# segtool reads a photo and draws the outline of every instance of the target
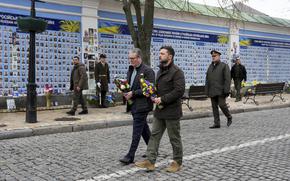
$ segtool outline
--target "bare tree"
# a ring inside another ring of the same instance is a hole
[[[148,65],[150,65],[150,54],[151,40],[153,28],[154,10],[154,0],[145,0],[143,13],[143,17],[142,14],[142,9],[143,5],[141,4],[140,0],[122,0],[123,4],[123,9],[125,13],[128,26],[134,45],[134,47],[139,48],[141,49],[143,62]],[[135,24],[132,11],[134,9],[136,17],[136,24]]]

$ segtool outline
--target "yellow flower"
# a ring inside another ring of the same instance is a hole
[[[254,87],[255,86],[259,83],[259,82],[255,80],[253,82]]]
[[[244,87],[245,87],[246,83],[243,81],[242,80],[241,86]]]

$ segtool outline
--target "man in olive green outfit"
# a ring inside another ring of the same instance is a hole
[[[180,133],[180,119],[182,116],[182,108],[181,99],[184,93],[185,89],[185,79],[183,71],[173,63],[174,53],[175,55],[174,49],[170,46],[164,46],[160,48],[160,53],[159,57],[160,61],[160,69],[157,74],[156,86],[157,88],[157,98],[153,99],[157,106],[154,113],[155,118],[153,123],[151,136],[149,142],[147,149],[147,158],[149,159],[140,162],[136,162],[136,166],[143,168],[145,168],[150,171],[154,171],[160,141],[162,137],[165,130],[167,129],[168,134],[173,150],[173,161],[170,166],[166,168],[166,171],[171,172],[176,172],[180,170],[182,163],[183,154],[183,150],[181,138]]]
[[[229,95],[230,92],[231,76],[230,70],[228,65],[222,62],[221,63],[220,57],[221,53],[215,50],[212,50],[211,53],[212,58],[212,62],[207,70],[206,79],[205,89],[206,95],[211,98],[211,101],[214,118],[214,125],[209,128],[211,129],[220,128],[220,124],[219,107],[227,118],[227,126],[230,126],[232,122],[232,117],[230,113],[226,103],[226,99]]]
[[[70,90],[73,91],[73,105],[72,109],[68,112],[66,113],[69,115],[75,115],[75,113],[77,109],[79,102],[82,106],[82,110],[83,109],[79,114],[88,114],[87,104],[86,101],[83,96],[82,91],[88,89],[88,82],[86,70],[85,65],[81,63],[79,58],[80,57],[76,56],[73,58],[73,62],[74,66],[71,75],[70,86]]]

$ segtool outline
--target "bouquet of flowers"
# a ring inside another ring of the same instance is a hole
[[[151,99],[157,98],[157,93],[156,95],[157,90],[153,83],[150,82],[144,78],[144,74],[141,74],[140,83],[142,91],[144,96],[149,97],[151,97]],[[162,105],[158,105],[157,104],[158,108],[162,109],[163,107]]]
[[[244,92],[246,92],[243,94],[247,95],[250,95],[254,93],[255,89],[255,86],[260,83],[261,82],[259,82],[255,80],[251,82],[245,82],[243,81],[241,85],[242,88],[245,88]]]
[[[131,91],[130,88],[130,86],[127,80],[125,79],[115,78],[114,81],[115,84],[118,89],[119,90],[123,93],[127,93]],[[132,104],[132,100],[127,100],[128,102],[128,104]]]
[[[46,98],[46,106],[48,109],[51,105],[51,96],[53,92],[53,89],[52,85],[46,84],[45,85],[44,91]]]

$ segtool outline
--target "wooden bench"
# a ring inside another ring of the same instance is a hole
[[[257,106],[258,104],[258,103],[255,99],[256,95],[263,95],[270,94],[274,97],[269,101],[273,101],[275,97],[279,97],[284,103],[285,101],[285,100],[282,96],[282,95],[284,91],[285,86],[285,82],[282,82],[278,83],[264,83],[258,84],[255,86],[253,88],[252,92],[248,92],[248,89],[245,95],[246,101],[245,99],[244,105],[250,98]]]
[[[182,104],[185,104],[191,112],[192,110],[193,112],[193,108],[188,104],[191,102],[188,102],[192,99],[207,98],[207,96],[205,94],[205,86],[197,86],[191,85],[187,93],[186,92],[182,98]]]

